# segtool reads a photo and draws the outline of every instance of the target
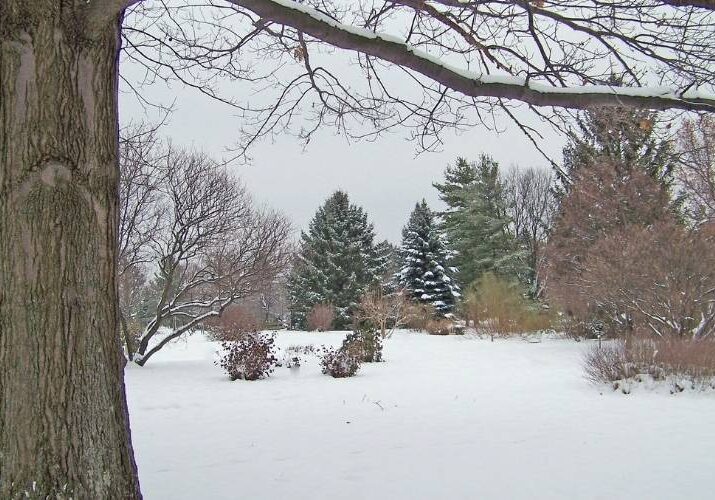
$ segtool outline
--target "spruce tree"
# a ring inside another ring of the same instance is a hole
[[[374,230],[362,208],[350,203],[347,193],[337,190],[318,210],[310,223],[308,232],[302,232],[299,249],[288,284],[292,327],[297,328],[306,328],[306,316],[315,304],[330,304],[335,310],[335,328],[342,329],[349,327],[360,297],[369,286],[378,281],[384,272],[385,260],[377,251],[374,242]]]
[[[446,232],[456,254],[454,261],[459,271],[459,282],[471,284],[487,272],[492,272],[511,279],[519,277],[524,267],[524,256],[509,228],[510,220],[508,215],[504,184],[500,177],[498,162],[486,155],[481,155],[477,163],[469,163],[460,157],[454,167],[450,166],[445,172],[445,182],[432,184],[440,192],[440,197],[449,207],[442,215]]]
[[[454,278],[455,269],[449,266],[452,254],[440,229],[434,214],[424,200],[416,204],[407,224],[402,231],[402,245],[400,251],[402,266],[396,278],[400,286],[404,287],[408,297],[417,302],[432,305],[440,315],[448,315],[453,310],[456,300],[460,297],[459,288]]]
[[[592,168],[602,163],[610,164],[617,175],[625,177],[635,169],[645,173],[662,185],[664,189],[670,190],[673,182],[676,159],[671,142],[658,137],[655,130],[658,114],[652,111],[618,107],[602,107],[585,111],[578,116],[575,128],[569,132],[569,141],[563,150],[563,166],[555,172],[560,185],[556,189],[557,194],[562,196],[569,191],[580,169]]]

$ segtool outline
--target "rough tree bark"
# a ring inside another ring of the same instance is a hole
[[[86,0],[1,0],[0,13],[0,498],[141,499],[131,444],[123,380],[123,359],[118,341],[117,290],[115,276],[118,172],[117,77],[120,18],[117,14],[100,29],[93,29]]]

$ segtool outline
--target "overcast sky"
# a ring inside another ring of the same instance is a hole
[[[476,159],[481,152],[491,154],[505,169],[513,164],[546,168],[547,163],[517,128],[506,122],[500,125],[507,130],[500,134],[479,128],[458,135],[446,134],[443,152],[417,155],[415,144],[406,140],[406,134],[398,131],[372,142],[348,143],[333,130],[327,129],[315,136],[305,152],[297,139],[287,136],[275,142],[266,139],[251,150],[252,165],[232,165],[232,170],[240,175],[256,199],[289,215],[297,230],[304,229],[320,204],[337,188],[347,191],[351,199],[365,209],[375,226],[378,237],[399,243],[401,230],[416,202],[424,197],[433,208],[441,208],[432,183],[441,179],[445,167],[459,156]],[[157,85],[150,90],[151,96],[168,103],[175,99],[175,109],[162,133],[179,145],[193,146],[218,158],[225,157],[227,147],[235,143],[241,123],[229,106],[211,100],[196,91],[175,86],[171,89]],[[130,94],[122,93],[120,97],[121,123],[146,119],[144,111]],[[550,138],[541,146],[554,158],[559,158],[563,140],[552,133],[545,131]],[[124,65],[122,71],[132,71]]]

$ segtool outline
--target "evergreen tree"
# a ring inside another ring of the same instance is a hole
[[[635,169],[645,173],[662,185],[668,191],[672,186],[676,159],[671,142],[658,137],[654,126],[658,118],[657,113],[651,111],[617,107],[600,107],[581,113],[576,122],[576,129],[569,131],[569,141],[563,151],[563,166],[555,173],[560,185],[556,188],[557,194],[561,196],[569,191],[580,169],[593,167],[604,162],[612,165],[617,175],[626,176]]]
[[[388,293],[393,293],[397,291],[398,285],[395,280],[395,275],[399,272],[401,263],[400,262],[399,249],[393,244],[386,240],[384,240],[375,246],[378,266],[382,271],[380,278],[380,282],[383,292]]]
[[[440,198],[448,205],[448,209],[442,214],[447,235],[456,253],[454,261],[459,271],[459,280],[463,283],[473,283],[486,272],[493,272],[508,278],[516,278],[524,267],[523,253],[509,230],[510,220],[508,215],[504,184],[500,177],[498,162],[486,155],[481,155],[479,161],[471,164],[460,157],[454,167],[450,166],[445,172],[445,182],[433,184],[440,194]]]
[[[302,232],[299,249],[288,284],[292,327],[305,329],[307,314],[315,304],[330,304],[335,310],[335,327],[339,329],[349,327],[354,312],[364,291],[382,276],[386,264],[383,256],[379,255],[374,244],[374,230],[362,208],[350,203],[347,193],[336,191],[318,210],[310,223],[308,232]]]
[[[402,232],[402,245],[400,251],[402,266],[396,278],[400,286],[404,287],[409,298],[418,302],[432,305],[439,314],[446,315],[452,312],[456,300],[460,297],[459,288],[454,279],[454,268],[448,267],[452,256],[433,213],[429,208],[424,199],[414,207],[408,222]]]

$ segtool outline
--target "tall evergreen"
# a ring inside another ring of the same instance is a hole
[[[569,141],[563,150],[563,166],[555,173],[560,184],[556,193],[562,195],[569,191],[580,169],[592,167],[605,162],[610,164],[618,175],[626,177],[634,168],[644,172],[662,185],[664,189],[670,190],[672,184],[676,160],[671,142],[658,137],[655,131],[655,126],[658,116],[655,112],[630,108],[612,107],[599,107],[581,113],[576,121],[576,127],[569,132]]]
[[[374,243],[374,230],[362,208],[350,203],[347,193],[337,190],[317,211],[310,223],[308,233],[302,231],[300,245],[288,284],[292,327],[305,329],[307,314],[315,304],[331,304],[335,310],[335,327],[341,329],[349,327],[360,297],[369,286],[378,281],[384,272],[385,258],[377,252]]]
[[[477,163],[469,163],[462,158],[445,170],[445,182],[432,184],[440,192],[440,197],[449,208],[442,214],[447,235],[456,253],[454,261],[459,271],[459,279],[461,283],[473,283],[486,272],[494,272],[507,278],[517,278],[524,265],[523,254],[509,229],[510,221],[507,211],[507,203],[505,195],[505,187],[500,175],[498,163],[486,155],[481,155]]]
[[[414,301],[432,305],[439,314],[446,315],[450,313],[460,295],[458,286],[454,278],[454,268],[450,267],[451,254],[434,214],[429,208],[424,200],[416,204],[407,224],[402,231],[402,245],[400,251],[402,266],[396,278],[400,286],[404,287],[408,296]]]

